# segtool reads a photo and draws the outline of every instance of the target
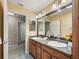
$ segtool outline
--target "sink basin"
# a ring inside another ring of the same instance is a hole
[[[50,41],[49,40],[48,45],[56,47],[67,47],[67,44],[55,41]]]
[[[37,40],[41,40],[43,38],[39,37],[32,37],[32,39]]]
[[[32,39],[37,40],[44,40],[49,39],[47,37],[43,38],[39,37],[32,37]]]

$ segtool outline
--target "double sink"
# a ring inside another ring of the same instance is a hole
[[[56,40],[57,41],[53,40],[55,41],[51,40],[48,40],[47,45],[48,45],[56,47],[67,47],[67,44],[62,42],[60,42]],[[31,38],[35,40],[46,41],[47,38],[36,37],[33,37]]]

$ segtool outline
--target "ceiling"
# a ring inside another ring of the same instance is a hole
[[[19,5],[29,9],[30,10],[36,13],[40,12],[40,11],[52,2],[55,0],[7,0],[9,1]]]

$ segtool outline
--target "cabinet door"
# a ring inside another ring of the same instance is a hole
[[[41,48],[37,46],[37,59],[41,59]]]
[[[34,58],[35,59],[36,59],[36,57],[37,53],[36,55],[37,50],[36,45],[33,45],[32,43],[32,54]]]
[[[61,58],[66,59],[72,59],[69,57],[65,56],[61,54],[60,53],[58,59],[63,59]]]
[[[47,52],[46,52],[42,50],[42,59],[51,59],[50,53],[49,55]]]
[[[29,53],[32,54],[32,43],[30,39],[29,42]]]

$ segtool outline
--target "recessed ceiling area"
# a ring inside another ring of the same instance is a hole
[[[52,2],[55,0],[7,0],[14,3],[20,6],[24,6],[23,7],[28,9],[36,13],[40,12],[40,11]]]

